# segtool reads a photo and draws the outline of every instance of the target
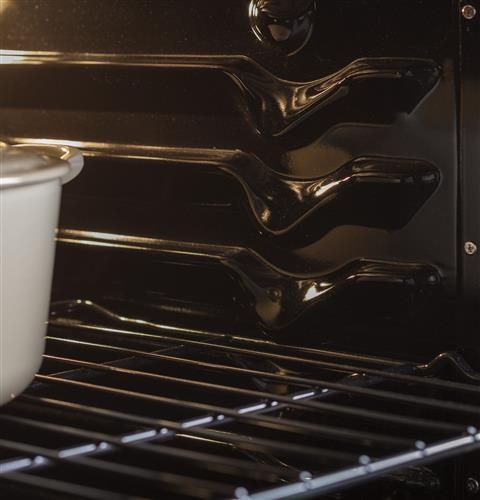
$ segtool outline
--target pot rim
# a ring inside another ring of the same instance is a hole
[[[12,146],[0,144],[0,190],[47,182],[57,179],[61,181],[63,184],[71,180],[79,174],[83,167],[83,158],[79,150],[69,146],[45,144],[24,144]]]

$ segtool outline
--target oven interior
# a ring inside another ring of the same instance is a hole
[[[480,41],[478,18],[466,19],[464,5],[456,0],[336,0],[332,1],[194,0],[3,0],[0,4],[0,140],[9,143],[57,143],[79,147],[85,158],[84,173],[64,189],[46,349],[43,366],[27,392],[0,410],[0,492],[7,498],[230,498],[260,500],[287,498],[377,499],[480,499],[480,351],[477,337],[480,270],[476,254],[463,251],[480,227],[475,216],[477,140],[480,113],[475,45]]]

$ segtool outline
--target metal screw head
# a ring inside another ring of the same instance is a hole
[[[476,495],[480,490],[480,485],[476,478],[469,477],[466,482],[466,490],[469,495]]]
[[[464,243],[464,248],[467,255],[472,255],[476,253],[477,251],[477,246],[474,242],[468,241]]]
[[[469,4],[467,4],[463,6],[461,11],[463,16],[465,19],[469,20],[473,19],[476,15],[476,9],[473,5]]]

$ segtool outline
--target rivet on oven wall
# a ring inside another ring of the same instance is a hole
[[[470,241],[466,241],[464,245],[464,248],[467,255],[472,255],[476,253],[477,251],[477,246],[474,242]]]
[[[365,466],[370,464],[371,460],[369,456],[365,455],[361,455],[358,459],[359,464],[363,465]]]
[[[466,482],[466,488],[467,494],[472,495],[476,495],[480,490],[480,485],[477,479],[470,477],[469,477]]]
[[[301,471],[299,475],[299,479],[302,481],[308,481],[312,480],[313,476],[312,476],[311,472],[307,471]]]
[[[247,499],[249,496],[248,490],[246,488],[242,487],[237,487],[235,490],[235,497],[238,499]]]
[[[463,16],[465,19],[469,20],[473,19],[476,15],[476,9],[473,5],[469,4],[467,4],[463,6],[461,11]]]

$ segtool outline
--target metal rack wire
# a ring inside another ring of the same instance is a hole
[[[51,319],[43,368],[27,393],[0,410],[0,492],[27,494],[35,490],[37,497],[120,498],[225,498],[272,499],[322,495],[404,469],[480,448],[480,378],[453,355],[444,355],[425,365],[396,360],[278,344],[265,340],[176,327],[123,316],[88,300],[57,304]]]

